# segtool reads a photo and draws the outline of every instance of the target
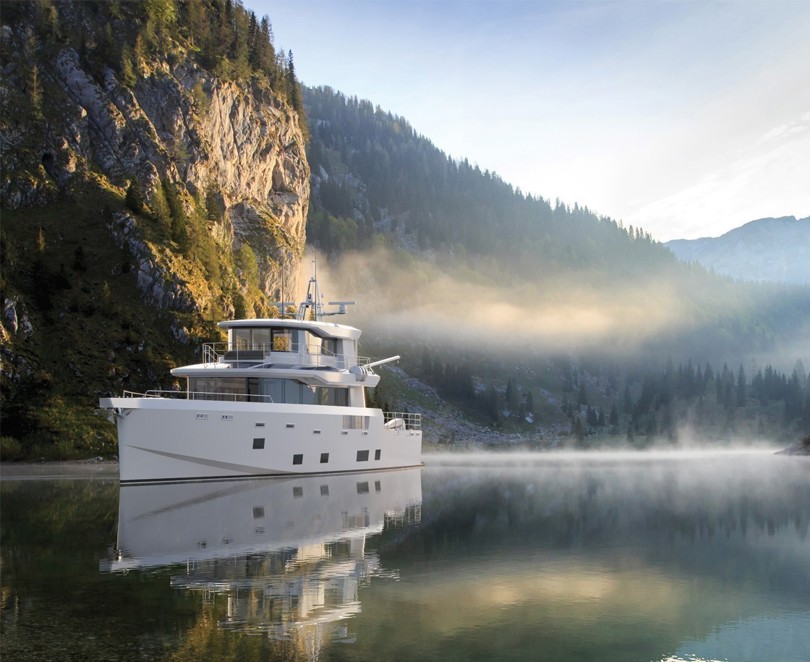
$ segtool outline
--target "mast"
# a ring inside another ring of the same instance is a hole
[[[313,311],[313,316],[315,321],[322,321],[322,317],[346,314],[347,310],[346,305],[355,305],[355,301],[331,301],[327,304],[331,306],[337,305],[339,310],[333,311],[325,312],[323,308],[323,302],[318,283],[317,276],[317,261],[313,257],[313,274],[308,283],[305,301],[300,303],[296,314],[295,319],[300,320],[306,320],[309,309]]]

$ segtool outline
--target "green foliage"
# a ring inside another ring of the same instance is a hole
[[[330,255],[335,256],[367,244],[369,236],[361,232],[361,227],[356,220],[343,216],[334,216],[322,210],[314,210],[309,213],[307,221],[307,235],[310,241],[323,248]]]
[[[235,259],[235,263],[243,284],[248,290],[255,290],[259,289],[259,274],[256,256],[250,245],[246,243],[242,243],[236,252]]]
[[[188,362],[194,357],[189,348],[178,346],[171,333],[171,316],[157,313],[138,292],[135,271],[120,268],[130,259],[106,232],[98,232],[99,208],[122,209],[124,200],[97,189],[80,193],[76,198],[45,207],[14,211],[3,210],[3,248],[0,270],[4,275],[3,297],[15,296],[19,312],[27,315],[33,332],[18,331],[7,343],[12,356],[6,361],[0,385],[3,404],[3,434],[19,443],[4,441],[3,459],[21,456],[25,459],[66,459],[99,455],[109,457],[116,454],[115,427],[95,412],[99,396],[127,389],[142,391],[170,382],[170,359]],[[59,236],[61,240],[44,242],[41,252],[37,246],[40,233],[46,237]]]
[[[143,214],[145,204],[142,192],[137,178],[134,178],[129,181],[126,191],[125,200],[126,207],[135,214]]]
[[[192,243],[191,230],[189,227],[189,220],[179,194],[178,187],[167,179],[164,178],[161,182],[161,186],[166,202],[168,213],[168,226],[171,240],[175,242],[181,254],[188,254],[190,248]]]
[[[279,56],[274,48],[272,28],[267,15],[260,20],[237,0],[145,0],[141,2],[106,2],[86,0],[78,4],[80,11],[73,11],[73,5],[46,1],[5,3],[0,18],[5,26],[21,22],[35,29],[19,32],[27,35],[18,57],[26,72],[27,116],[40,120],[48,110],[37,55],[43,48],[71,46],[75,48],[97,80],[102,81],[106,65],[116,71],[123,85],[136,85],[139,65],[146,55],[155,55],[164,60],[189,50],[202,67],[227,80],[241,81],[256,80],[288,103],[297,113],[300,126],[306,137],[308,131],[300,85],[296,76],[291,53]]]
[[[204,88],[202,80],[198,80],[193,87],[191,91],[191,95],[194,103],[197,114],[203,117],[207,114],[210,107],[210,99]]]
[[[172,232],[172,219],[171,210],[165,194],[165,187],[162,185],[155,188],[149,204],[151,209],[152,215],[157,224],[160,231],[164,237],[171,238]]]
[[[2,436],[0,439],[0,461],[15,461],[23,459],[25,454],[22,444],[15,438],[7,436]]]

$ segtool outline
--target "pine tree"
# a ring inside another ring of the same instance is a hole
[[[629,385],[626,384],[624,389],[623,408],[624,413],[627,415],[631,414],[633,410],[633,404],[631,395]]]
[[[506,393],[506,407],[513,413],[518,410],[519,402],[517,385],[512,377],[507,380]]]
[[[619,424],[619,415],[618,410],[615,403],[611,407],[609,418],[609,424],[613,427],[617,427]]]
[[[125,196],[125,201],[126,207],[136,214],[142,214],[144,207],[144,201],[138,180],[134,177],[128,184]]]
[[[736,403],[738,407],[744,407],[747,403],[747,388],[745,371],[742,365],[740,365],[737,378],[737,382]]]

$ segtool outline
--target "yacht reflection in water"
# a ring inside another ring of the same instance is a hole
[[[118,540],[110,559],[99,564],[102,572],[121,572],[181,565],[186,567],[170,577],[172,587],[200,592],[205,602],[226,601],[225,617],[219,619],[219,627],[254,633],[265,633],[274,638],[303,638],[308,648],[326,640],[350,637],[343,620],[361,611],[357,588],[374,577],[397,577],[397,570],[382,568],[376,551],[366,550],[367,537],[421,521],[421,472],[420,468],[380,472],[229,481],[120,486]]]

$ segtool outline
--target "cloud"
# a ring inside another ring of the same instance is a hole
[[[771,128],[749,147],[738,153],[735,159],[720,167],[706,172],[690,185],[644,206],[625,218],[627,223],[644,227],[657,239],[663,241],[679,238],[691,239],[706,236],[717,236],[757,218],[793,215],[799,217],[810,215],[810,188],[807,183],[810,148],[810,114],[806,113],[799,118]]]

